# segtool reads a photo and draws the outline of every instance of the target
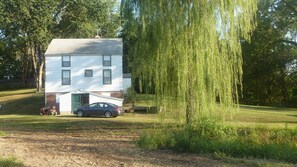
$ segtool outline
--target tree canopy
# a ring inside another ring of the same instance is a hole
[[[3,73],[0,78],[9,75],[16,78],[20,76],[23,80],[31,74],[33,70],[37,87],[37,91],[41,91],[42,86],[44,62],[44,53],[50,41],[54,38],[86,38],[95,37],[97,31],[101,37],[115,37],[120,26],[119,6],[118,1],[114,0],[107,1],[105,0],[49,0],[20,0],[18,1],[0,1],[0,8],[1,12],[0,19],[0,39],[3,45],[6,49],[5,54],[0,55],[0,68],[8,69],[7,63],[1,60],[5,59],[10,60],[15,66],[14,68],[19,70],[21,74],[13,74]],[[3,58],[9,56],[11,59]]]
[[[133,47],[130,53],[133,57],[133,76],[139,78],[140,85],[145,85],[145,90],[153,89],[156,94],[157,100],[168,110],[162,114],[186,119],[178,119],[182,122],[190,123],[198,119],[212,115],[215,111],[216,102],[218,101],[225,107],[224,110],[230,110],[235,102],[238,100],[237,92],[238,86],[241,82],[242,70],[241,46],[240,41],[241,38],[248,40],[255,26],[255,13],[257,9],[257,0],[251,0],[247,1],[243,0],[226,0],[216,1],[202,0],[198,1],[194,0],[166,1],[140,0],[124,0],[122,3],[124,10],[123,14],[127,20],[126,24],[132,26],[136,26],[137,40],[128,47]]]
[[[257,13],[258,26],[253,34],[252,39],[250,44],[246,42],[242,42],[243,50],[243,58],[244,62],[243,67],[243,96],[241,101],[248,104],[267,105],[283,105],[296,106],[297,94],[297,77],[296,73],[297,43],[297,1],[293,0],[264,0],[259,3],[259,9]]]

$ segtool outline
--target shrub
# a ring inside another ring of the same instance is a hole
[[[126,93],[125,96],[125,103],[135,103],[136,99],[136,93],[134,89],[132,88],[134,87],[129,87],[131,88],[128,88]]]
[[[296,163],[297,161],[297,129],[290,129],[286,128],[282,129],[271,129],[263,127],[251,128],[236,128],[223,125],[210,120],[198,122],[193,126],[188,126],[181,128],[167,130],[169,128],[147,131],[140,136],[139,145],[144,148],[155,149],[169,148],[181,152],[204,153],[210,153],[214,154],[218,152],[222,153],[228,156],[238,157],[242,158],[249,157],[279,160]]]

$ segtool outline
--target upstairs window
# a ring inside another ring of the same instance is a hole
[[[106,84],[104,85],[108,84],[112,84],[112,82],[111,69],[104,69],[103,72],[103,84]]]
[[[66,55],[62,56],[62,67],[70,67],[71,65],[70,60],[70,56],[69,55]]]
[[[70,70],[62,70],[62,85],[70,85],[71,83],[71,79],[70,81],[71,75]]]
[[[111,66],[111,55],[103,55],[103,66]]]
[[[85,77],[93,77],[93,71],[91,70],[85,70]]]

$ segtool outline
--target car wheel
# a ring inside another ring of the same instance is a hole
[[[110,111],[106,111],[104,114],[105,117],[108,118],[112,117],[112,113]]]
[[[83,117],[84,115],[82,111],[78,111],[77,114],[78,117]]]

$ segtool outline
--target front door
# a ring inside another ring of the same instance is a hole
[[[89,94],[72,94],[72,111],[77,108],[83,106],[88,106],[89,104]]]

